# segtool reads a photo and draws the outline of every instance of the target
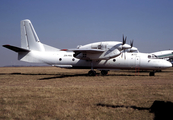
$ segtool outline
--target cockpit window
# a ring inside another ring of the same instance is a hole
[[[155,58],[157,58],[157,56],[153,54],[152,55],[153,60]]]
[[[157,56],[153,54],[152,55],[148,55],[148,58],[153,59],[157,58]]]

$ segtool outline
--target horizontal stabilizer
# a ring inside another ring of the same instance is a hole
[[[25,49],[14,46],[8,45],[4,45],[2,46],[16,52],[30,52],[30,50]]]

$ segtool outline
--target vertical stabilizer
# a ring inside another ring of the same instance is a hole
[[[44,51],[44,47],[42,43],[40,42],[38,37],[30,20],[26,19],[27,20],[22,20],[21,23],[21,47],[25,49],[40,51]]]

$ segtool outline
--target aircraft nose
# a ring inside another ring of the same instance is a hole
[[[170,62],[166,61],[164,63],[164,67],[167,68],[173,67],[172,66],[172,64]]]

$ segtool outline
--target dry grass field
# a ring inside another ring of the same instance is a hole
[[[143,72],[135,73],[135,71],[110,71],[108,76],[102,76],[98,74],[94,77],[87,76],[88,70],[78,70],[64,69],[53,67],[0,67],[0,119],[21,120],[37,120],[35,119],[50,120],[73,119],[91,120],[94,119],[99,120],[103,120],[107,119],[114,120],[148,120],[173,119],[173,68],[165,70],[161,72],[156,73],[156,75],[152,77],[148,76],[149,72]],[[101,73],[98,70],[97,73]]]

